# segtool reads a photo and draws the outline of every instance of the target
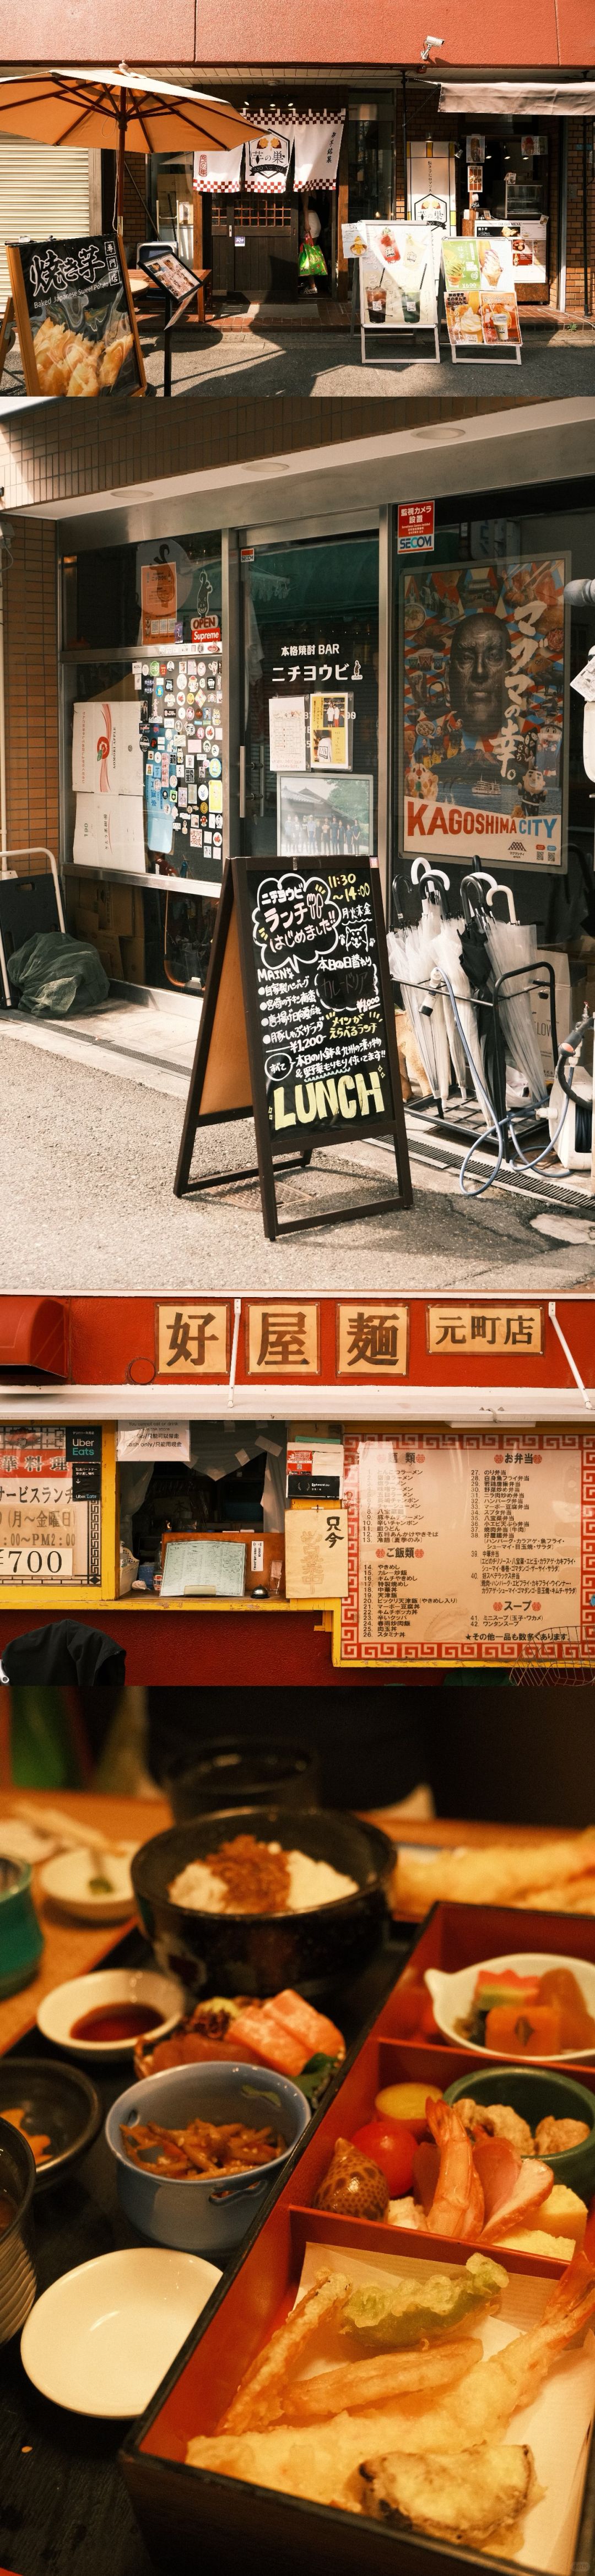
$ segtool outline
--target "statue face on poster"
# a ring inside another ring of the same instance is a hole
[[[479,738],[493,737],[499,733],[505,718],[508,656],[508,632],[506,622],[489,611],[478,611],[461,619],[453,634],[449,660],[449,690],[451,706],[460,719],[466,733]]]

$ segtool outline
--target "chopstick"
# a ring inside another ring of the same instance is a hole
[[[84,1825],[78,1820],[67,1816],[58,1809],[46,1807],[40,1810],[25,1798],[14,1803],[13,1815],[42,1833],[44,1829],[50,1834],[60,1838],[66,1847],[100,1853],[109,1853],[115,1856],[129,1852],[130,1845],[123,1841],[110,1838],[98,1828]]]

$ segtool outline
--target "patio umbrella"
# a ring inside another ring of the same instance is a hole
[[[128,70],[123,62],[117,68],[51,69],[27,77],[0,80],[0,131],[55,147],[117,150],[117,231],[123,230],[124,164],[126,151],[148,155],[183,150],[227,149],[260,135],[262,130],[224,100]]]

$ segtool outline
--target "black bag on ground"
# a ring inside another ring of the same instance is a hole
[[[18,997],[18,1007],[32,1016],[60,1019],[72,1013],[90,1011],[105,1002],[109,992],[109,981],[97,952],[91,945],[59,932],[36,933],[7,959],[7,969],[10,985]]]

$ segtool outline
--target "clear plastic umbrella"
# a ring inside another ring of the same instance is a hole
[[[434,961],[433,950],[423,926],[419,923],[402,927],[388,934],[388,951],[391,974],[401,987],[404,1007],[416,1041],[432,1095],[444,1103],[448,1097],[450,1075],[450,1058],[444,1018],[443,999],[439,992],[429,992],[422,987],[429,985]]]
[[[544,1102],[547,1097],[542,1061],[532,1015],[531,996],[520,978],[505,985],[498,997],[498,1006],[507,1058],[521,1076],[533,1102]],[[536,927],[517,922],[510,888],[501,885],[496,891],[507,899],[509,914],[508,920],[499,919],[493,911],[494,889],[488,889],[485,919],[486,940],[493,971],[496,978],[523,967],[529,969],[537,964]]]
[[[485,1118],[485,1075],[476,1012],[472,998],[471,986],[462,961],[461,940],[465,925],[462,918],[443,921],[434,937],[434,955],[437,967],[444,970],[452,987],[468,1051],[468,1060],[476,1093]],[[456,1076],[463,1092],[465,1088],[465,1056],[449,996],[444,994],[444,1006],[448,1040]]]

